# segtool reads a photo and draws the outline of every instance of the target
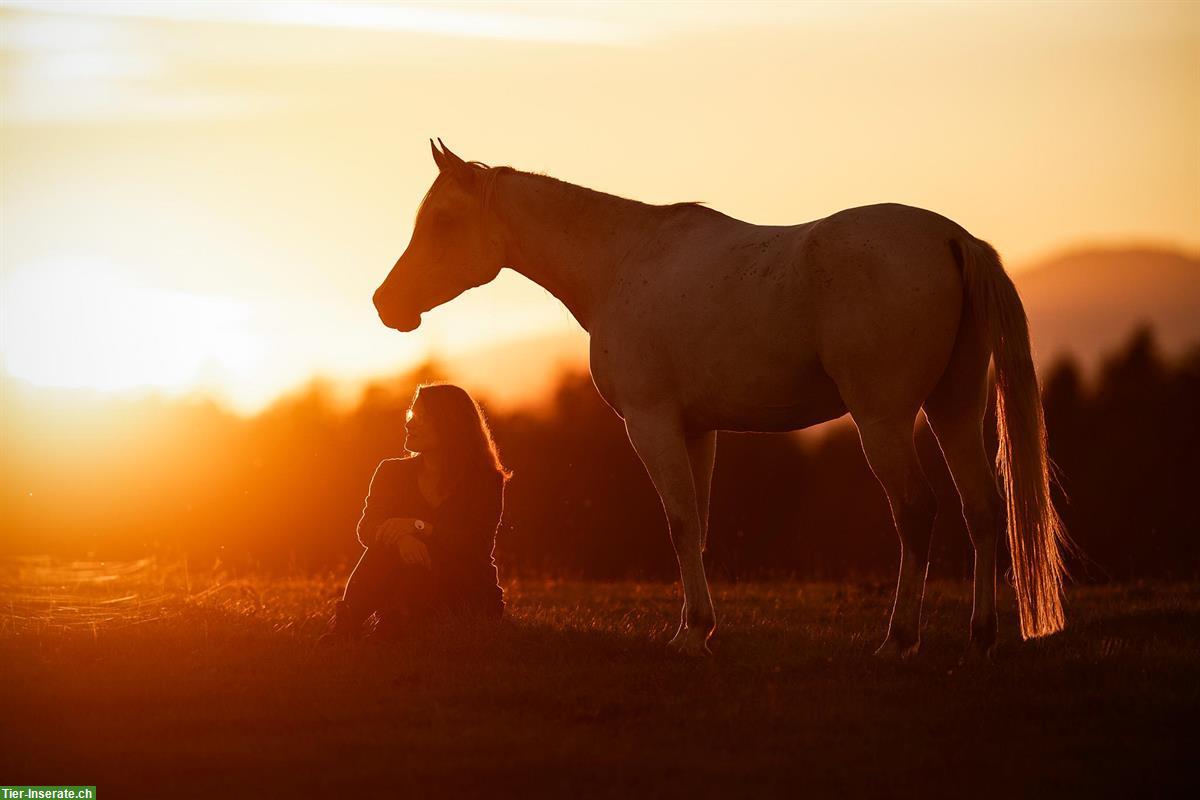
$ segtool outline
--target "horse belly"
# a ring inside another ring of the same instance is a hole
[[[847,410],[836,385],[821,367],[817,357],[813,354],[798,361],[795,357],[763,360],[744,359],[735,364],[709,366],[700,364],[695,366],[684,408],[684,419],[688,428],[696,431],[715,430],[754,432],[778,432],[802,429],[842,416]]]
[[[591,363],[594,381],[602,396],[622,416],[636,409],[675,406],[686,428],[696,432],[712,430],[778,432],[805,428],[843,415],[847,410],[838,389],[821,364],[803,274],[789,257],[737,263],[731,260],[707,270],[696,269],[650,288],[620,307],[628,313],[613,316],[617,324],[598,325],[592,334]]]

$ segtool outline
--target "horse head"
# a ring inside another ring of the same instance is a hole
[[[449,301],[468,289],[485,284],[495,278],[503,264],[503,248],[500,240],[486,220],[487,202],[497,171],[476,162],[466,162],[448,149],[439,139],[436,145],[431,139],[432,154],[440,171],[419,207],[410,243],[374,294],[374,304],[384,324],[399,331],[413,331],[420,325],[422,313]]]

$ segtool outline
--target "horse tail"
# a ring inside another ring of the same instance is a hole
[[[969,311],[984,327],[994,363],[997,392],[996,412],[999,447],[995,462],[1005,495],[1007,533],[1022,635],[1025,639],[1053,634],[1065,626],[1061,589],[1065,573],[1063,551],[1072,546],[1051,497],[1052,466],[1047,453],[1047,437],[1039,388],[1031,353],[1027,316],[1015,287],[993,246],[969,235],[951,244],[961,265]]]

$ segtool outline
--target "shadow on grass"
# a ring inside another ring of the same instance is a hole
[[[1174,609],[1138,609],[1130,611],[1095,615],[1081,620],[1070,630],[1072,638],[1080,639],[1123,640],[1159,644],[1169,644],[1200,649],[1200,610]]]

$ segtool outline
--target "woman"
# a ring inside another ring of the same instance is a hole
[[[406,448],[413,456],[382,460],[373,475],[357,531],[359,541],[366,549],[349,579],[322,643],[357,638],[368,615],[378,614],[377,635],[396,635],[409,621],[445,611],[498,620],[505,606],[492,553],[503,504],[503,487],[510,474],[502,464],[478,404],[461,388],[446,383],[420,386],[406,415]]]

